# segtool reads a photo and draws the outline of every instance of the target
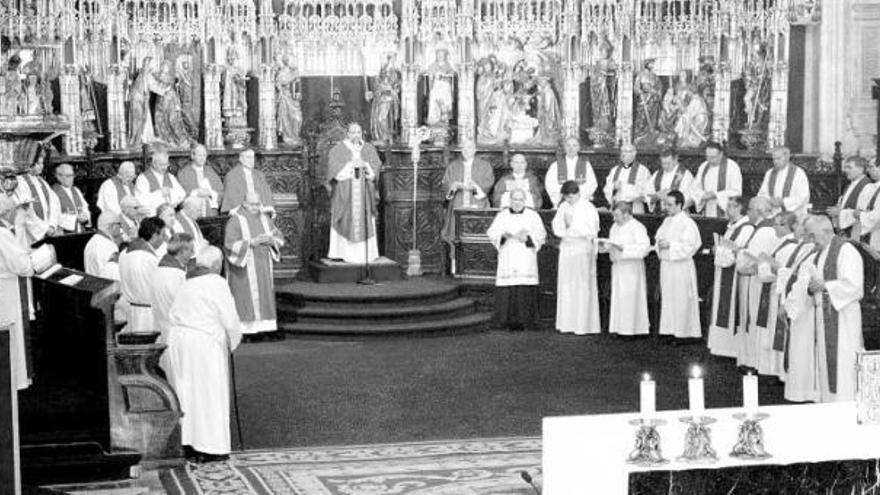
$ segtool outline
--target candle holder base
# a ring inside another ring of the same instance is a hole
[[[767,459],[773,456],[764,449],[764,439],[763,430],[758,422],[769,417],[769,414],[763,413],[738,413],[733,415],[734,418],[741,421],[739,428],[738,437],[737,441],[729,455],[734,458],[741,460],[754,460],[758,461]]]
[[[635,448],[627,457],[626,462],[641,467],[653,467],[662,465],[670,462],[662,456],[661,447],[661,440],[657,427],[665,424],[666,421],[659,419],[634,419],[628,423],[638,427],[635,438]]]
[[[718,461],[718,456],[711,444],[711,430],[708,425],[717,422],[714,418],[703,416],[689,416],[680,418],[680,421],[688,425],[685,435],[684,450],[682,454],[676,458],[677,461],[692,464],[710,464]]]

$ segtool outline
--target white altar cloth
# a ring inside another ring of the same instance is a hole
[[[628,494],[628,475],[635,471],[705,469],[741,466],[784,464],[838,460],[880,458],[880,425],[857,425],[855,402],[839,402],[837,403],[772,406],[760,407],[760,412],[769,413],[770,417],[762,421],[765,447],[772,457],[763,462],[737,460],[728,455],[736,441],[739,422],[732,415],[741,412],[742,408],[707,409],[704,415],[718,420],[711,425],[712,445],[719,457],[718,463],[706,465],[695,465],[674,461],[682,453],[686,425],[678,421],[688,411],[659,411],[657,417],[667,422],[659,428],[663,456],[671,462],[656,468],[639,468],[624,461],[633,449],[636,428],[628,422],[638,417],[638,413],[558,417],[548,417],[543,419],[543,495]]]

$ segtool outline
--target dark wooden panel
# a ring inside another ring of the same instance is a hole
[[[0,329],[0,493],[15,493],[15,489],[18,483],[18,468],[16,435],[17,427],[14,416],[14,409],[16,405],[16,390],[12,382],[11,369],[12,364],[11,359],[10,328],[3,325]]]

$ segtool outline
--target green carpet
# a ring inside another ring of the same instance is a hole
[[[540,484],[540,440],[536,438],[497,439],[395,444],[241,452],[233,455],[229,461],[205,464],[187,464],[181,467],[160,471],[159,475],[164,491],[170,495],[242,495],[246,494],[269,495],[281,494],[300,495],[406,494],[413,495],[452,495],[531,494],[533,490],[521,477],[522,470],[530,473],[536,486]]]
[[[541,419],[546,416],[638,411],[638,383],[642,372],[650,372],[657,381],[657,406],[660,410],[687,408],[687,373],[693,363],[704,365],[707,407],[729,407],[741,404],[741,380],[732,359],[711,357],[702,343],[677,346],[653,336],[628,342],[608,335],[577,337],[547,330],[539,332],[493,332],[430,338],[387,338],[356,340],[316,340],[300,339],[244,345],[236,351],[237,383],[245,449],[330,445],[354,445],[468,438],[541,436]],[[761,377],[761,403],[782,404],[782,385],[775,378]],[[238,448],[237,434],[233,433],[233,446]]]

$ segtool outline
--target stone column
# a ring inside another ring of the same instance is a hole
[[[582,72],[575,62],[564,68],[564,79],[562,82],[562,91],[561,98],[563,121],[563,137],[573,136],[580,139],[580,104],[579,95]]]
[[[59,79],[60,91],[61,113],[67,116],[70,123],[70,128],[63,137],[64,151],[68,156],[82,156],[84,148],[82,134],[82,117],[80,109],[80,101],[79,80],[76,65],[66,65]]]
[[[110,144],[111,151],[119,151],[127,149],[127,123],[125,111],[125,84],[127,80],[127,73],[120,65],[115,64],[110,67],[107,83],[107,107],[108,119],[107,126],[109,134]]]
[[[461,65],[461,70],[459,71],[458,92],[458,141],[460,145],[465,141],[475,141],[476,137],[475,94],[475,71],[474,64],[469,61]]]
[[[619,143],[626,144],[631,144],[632,140],[633,116],[633,89],[634,81],[633,66],[631,62],[622,62],[617,75],[618,76],[617,115],[616,120],[615,145]]]
[[[264,149],[268,150],[275,149],[277,145],[276,101],[275,86],[274,67],[267,64],[262,64],[260,68],[260,74],[258,83],[259,91],[259,105],[258,109],[259,115],[259,127],[258,131],[259,137],[259,146]]]
[[[712,139],[720,143],[727,142],[729,135],[730,120],[731,76],[731,72],[729,62],[722,61],[716,65],[715,78],[715,90],[713,106]]]
[[[221,70],[217,64],[211,64],[206,67],[204,75],[204,110],[205,132],[205,144],[207,148],[214,149],[224,149],[222,128],[220,86]]]
[[[401,138],[402,140],[410,128],[418,126],[417,99],[417,85],[419,69],[417,65],[404,66],[402,71],[401,92]]]
[[[789,78],[788,63],[784,60],[779,60],[774,65],[772,69],[771,97],[767,141],[767,148],[770,149],[777,146],[784,146],[787,120]]]

